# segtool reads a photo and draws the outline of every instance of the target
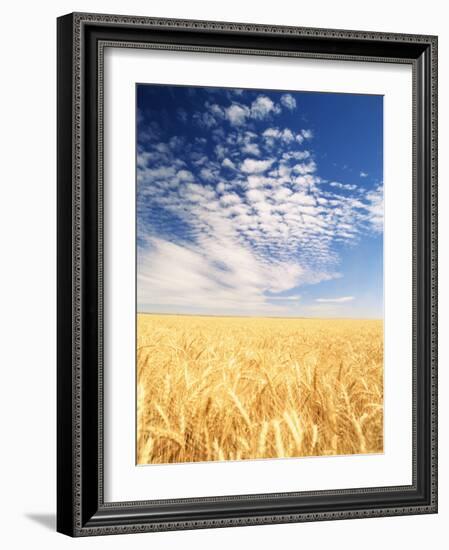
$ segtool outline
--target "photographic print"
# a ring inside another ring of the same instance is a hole
[[[137,458],[138,465],[383,453],[383,96],[376,95],[180,86],[141,83],[136,86],[136,216],[137,286],[136,290]]]
[[[57,395],[57,531],[75,537],[438,513],[437,364],[438,37],[430,35],[214,21],[103,14],[73,13],[58,17],[57,30]]]

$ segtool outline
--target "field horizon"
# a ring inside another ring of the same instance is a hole
[[[376,321],[383,322],[383,319],[378,317],[344,317],[308,316],[290,316],[286,315],[282,316],[268,315],[232,315],[193,313],[171,313],[163,312],[165,313],[142,311],[137,311],[136,315],[164,316],[195,317],[227,318],[260,319],[266,319],[307,320],[340,321],[338,320],[346,321],[344,320],[352,321]]]
[[[146,313],[137,313],[137,464],[160,464],[194,462],[383,453],[383,320],[378,320],[228,316]]]

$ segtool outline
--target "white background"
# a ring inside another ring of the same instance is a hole
[[[411,318],[412,204],[411,171],[412,137],[411,96],[412,72],[410,65],[363,63],[286,58],[282,59],[248,56],[229,56],[181,52],[108,48],[105,55],[105,185],[105,387],[105,501],[122,501],[312,490],[411,484]],[[385,409],[384,452],[376,455],[358,456],[224,462],[219,463],[135,466],[135,408],[130,406],[135,400],[135,208],[135,149],[129,146],[135,139],[135,82],[163,82],[263,89],[275,82],[278,89],[368,93],[384,95],[385,202],[384,255],[385,277],[385,367],[384,371]]]
[[[448,285],[440,285],[440,393],[442,397],[440,409],[440,512],[438,516],[420,516],[185,532],[73,540],[54,533],[55,489],[55,331],[56,327],[55,308],[55,105],[56,16],[75,10],[207,19],[434,34],[440,34],[440,155],[440,281],[449,280],[448,246],[442,246],[449,229],[445,208],[449,204],[448,185],[449,172],[444,153],[449,148],[448,105],[443,99],[449,95],[448,67],[449,38],[443,1],[426,4],[413,0],[403,4],[385,0],[363,5],[358,1],[295,3],[287,0],[248,2],[229,0],[225,2],[166,0],[162,2],[133,1],[121,2],[115,0],[80,2],[59,1],[9,3],[3,9],[1,41],[2,69],[0,133],[2,141],[0,223],[2,260],[0,305],[2,344],[0,348],[2,373],[0,407],[2,451],[0,455],[2,546],[9,548],[65,548],[77,545],[84,548],[199,548],[271,548],[285,543],[288,547],[339,548],[390,548],[398,544],[403,548],[418,549],[426,546],[443,547],[449,518],[448,431],[444,421],[449,418],[448,400],[443,398],[449,390],[448,359],[449,300]]]

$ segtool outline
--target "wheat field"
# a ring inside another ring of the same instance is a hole
[[[345,320],[218,317],[138,314],[137,323],[137,464],[152,464],[371,453],[381,453],[383,449],[383,322],[376,320]]]

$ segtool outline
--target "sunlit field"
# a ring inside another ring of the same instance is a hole
[[[151,464],[353,454],[383,452],[383,322],[376,320],[346,320],[215,317],[138,314],[137,330],[137,464]]]

